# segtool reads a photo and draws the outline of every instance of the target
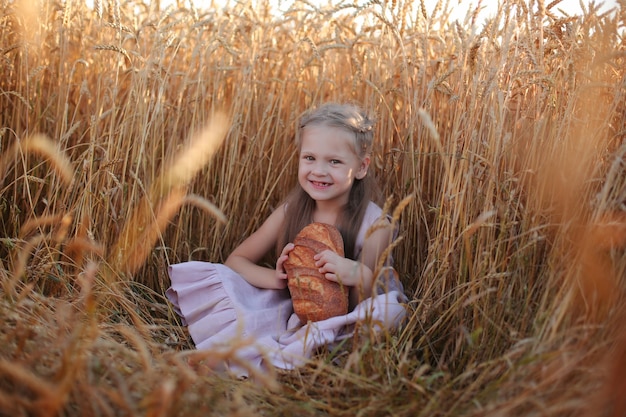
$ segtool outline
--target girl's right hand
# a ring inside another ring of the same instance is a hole
[[[295,245],[292,243],[288,243],[283,249],[276,263],[276,274],[277,278],[282,279],[287,279],[287,275],[286,271],[284,267],[284,263],[288,258],[289,253],[294,249]]]

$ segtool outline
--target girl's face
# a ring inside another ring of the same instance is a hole
[[[300,185],[311,198],[318,202],[336,203],[340,206],[345,205],[348,201],[350,190],[355,179],[361,179],[365,177],[370,161],[368,156],[362,159],[356,153],[354,147],[354,135],[340,128],[321,125],[309,125],[302,130],[299,162],[298,179]]]

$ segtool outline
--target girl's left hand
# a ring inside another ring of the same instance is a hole
[[[360,271],[361,266],[360,262],[345,258],[330,250],[325,250],[314,256],[315,264],[319,269],[320,273],[324,274],[325,278],[331,281],[339,282],[343,285],[350,286],[355,286],[359,283]]]

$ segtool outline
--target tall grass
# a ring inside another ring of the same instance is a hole
[[[602,14],[590,3],[579,17],[559,14],[559,1],[504,1],[496,15],[483,23],[472,9],[463,21],[449,22],[451,4],[441,1],[433,11],[414,1],[344,3],[334,8],[297,0],[285,14],[273,15],[267,1],[254,6],[236,2],[222,10],[200,10],[187,3],[165,9],[135,1],[96,1],[92,10],[79,1],[0,0],[0,209],[0,276],[1,280],[0,410],[7,415],[350,415],[623,415],[625,333],[622,328],[626,267],[625,82],[624,59],[625,9]],[[219,262],[262,222],[295,183],[294,124],[303,110],[329,100],[355,101],[374,111],[378,119],[373,169],[392,208],[407,203],[398,215],[402,239],[394,251],[396,266],[410,299],[408,321],[395,333],[355,339],[332,351],[321,351],[302,369],[256,376],[250,381],[236,381],[212,371],[223,356],[197,351],[162,295],[169,285],[167,264],[193,259]]]

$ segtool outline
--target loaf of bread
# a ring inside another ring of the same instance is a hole
[[[341,233],[333,226],[328,224],[316,222],[308,225],[300,231],[293,242],[295,246],[284,265],[288,278],[288,287],[292,298],[294,311],[303,323],[325,320],[331,317],[348,314],[348,289],[340,284],[326,279],[315,265],[314,255],[328,249],[344,257],[344,247]]]

